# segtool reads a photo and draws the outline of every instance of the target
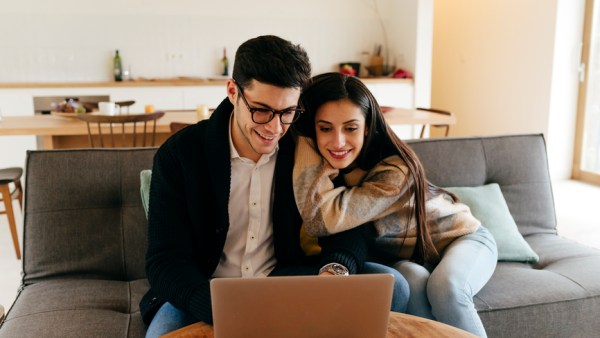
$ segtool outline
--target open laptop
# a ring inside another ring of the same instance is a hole
[[[216,278],[211,280],[211,291],[213,318],[214,338],[259,337],[325,337],[330,338],[347,337],[386,337],[393,285],[393,276],[386,274],[366,274],[346,276],[301,276],[250,278]]]

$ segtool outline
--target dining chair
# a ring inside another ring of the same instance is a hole
[[[88,137],[90,147],[95,148],[94,138],[98,139],[99,148],[109,147],[107,144],[105,147],[105,138],[110,139],[110,147],[132,147],[138,146],[138,138],[142,138],[140,147],[155,146],[156,140],[156,122],[159,118],[163,117],[165,113],[161,111],[147,114],[115,115],[81,114],[77,115],[77,118],[87,123]],[[91,124],[96,124],[97,134],[94,134]],[[119,133],[121,134],[120,143],[116,143]],[[151,136],[151,143],[147,144],[146,139]],[[152,123],[151,130],[149,130],[148,123]]]
[[[188,126],[193,125],[189,123],[175,122],[171,122],[170,125],[170,129],[171,135],[175,134],[176,133],[180,130]]]
[[[21,183],[21,177],[24,169],[17,167],[0,169],[0,201],[4,201],[4,210],[0,212],[0,214],[6,214],[8,219],[9,226],[12,237],[17,259],[21,259],[21,256],[14,212],[13,205],[13,200],[18,200],[21,211],[23,207],[23,191]],[[14,185],[14,189],[11,192],[10,185]]]
[[[129,110],[132,105],[137,101],[133,100],[128,100],[130,101],[116,101],[115,104],[118,105],[119,109],[119,114],[122,114],[122,108],[125,107],[127,108],[126,114],[130,114]]]
[[[388,106],[380,106],[380,109],[382,113],[385,113],[394,109],[394,107]]]
[[[443,110],[438,109],[428,108],[417,107],[416,109],[418,110],[432,112],[430,113],[435,113],[450,116],[454,115],[451,112]],[[445,128],[445,137],[447,137],[449,133],[450,125],[448,124],[431,124],[430,127],[441,128]],[[424,136],[424,133],[426,129],[427,125],[425,125],[427,124],[423,125],[420,134],[420,136],[421,140]]]

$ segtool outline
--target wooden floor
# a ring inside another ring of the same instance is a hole
[[[594,247],[600,248],[600,218],[596,216],[597,204],[600,199],[600,186],[589,185],[570,180],[553,182],[555,200],[558,222],[558,230],[560,235]],[[16,260],[7,220],[4,215],[0,215],[0,304],[8,311],[16,295],[20,283],[21,261]],[[19,241],[22,246],[22,218],[17,203],[13,204],[17,210],[18,228],[20,235]]]

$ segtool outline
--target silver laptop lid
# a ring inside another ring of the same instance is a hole
[[[270,277],[262,278],[216,278],[211,280],[211,295],[215,338],[256,337],[362,337],[386,337],[393,285],[393,276],[385,274],[370,274],[366,275],[336,276],[321,277],[315,276]]]

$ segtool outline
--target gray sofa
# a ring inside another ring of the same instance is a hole
[[[146,244],[146,223],[139,192],[139,171],[151,167],[154,149],[130,149],[126,150],[88,150],[36,151],[28,153],[27,166],[24,231],[23,286],[0,328],[0,337],[143,337],[145,329],[140,317],[138,303],[148,286],[144,273],[144,256]],[[429,180],[441,186],[479,186],[492,182],[498,183],[521,233],[541,259],[535,264],[500,262],[491,280],[476,298],[476,306],[490,337],[597,337],[600,330],[600,251],[563,239],[556,234],[556,220],[544,141],[540,134],[480,138],[438,139],[409,142],[424,162]]]

